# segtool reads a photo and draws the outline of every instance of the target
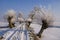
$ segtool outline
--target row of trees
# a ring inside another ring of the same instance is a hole
[[[16,12],[13,10],[8,10],[5,15],[4,18],[9,24],[10,29],[11,28],[16,26],[14,25],[16,21],[19,21],[19,23],[23,22],[24,21],[23,17],[23,13],[21,12],[19,12],[18,16],[16,16]],[[19,20],[17,20],[17,19],[18,19]]]
[[[42,27],[40,31],[37,35],[37,36],[41,37],[41,35],[44,29],[48,28],[48,26],[52,25],[54,20],[53,21],[53,16],[49,14],[52,12],[50,12],[44,8],[34,7],[34,8],[30,13],[27,18],[28,19],[24,19],[23,14],[21,11],[18,15],[19,16],[16,16],[16,12],[13,10],[8,10],[5,16],[5,18],[8,22],[9,23],[9,27],[12,28],[16,26],[14,25],[16,21],[16,19],[19,19],[17,20],[19,23],[26,22],[27,24],[29,29],[31,23],[36,23],[40,25],[42,25]]]
[[[34,9],[30,12],[29,17],[31,23],[36,23],[40,25],[42,25],[42,27],[38,34],[35,34],[40,37],[41,37],[42,32],[43,34],[44,29],[48,28],[49,26],[53,26],[54,18],[53,20],[52,12],[45,8],[34,7]],[[37,40],[36,36],[35,35],[35,40]],[[32,20],[32,21],[31,22],[31,20]]]

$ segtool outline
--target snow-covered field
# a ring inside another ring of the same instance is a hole
[[[60,29],[57,25],[56,27],[50,27],[44,30],[44,33],[43,31],[42,36],[40,40],[60,40]],[[40,27],[35,24],[36,25],[33,24],[32,23],[31,28],[32,26],[35,32],[35,33],[39,33],[38,32],[40,28]]]
[[[0,22],[0,28],[1,26],[3,27],[6,26],[4,27],[8,26],[8,23],[7,22]]]
[[[9,28],[0,28],[0,36],[4,35],[2,36],[4,37],[3,40],[23,40],[27,39],[23,36],[26,36],[24,32],[25,31],[21,31],[26,29],[25,28],[25,24],[23,22],[22,24],[18,25],[15,27],[11,29]],[[2,33],[3,33],[3,34],[2,35]],[[21,29],[21,30],[20,30],[20,29]]]
[[[60,40],[60,28],[46,28],[48,29],[44,30],[44,32],[43,32],[41,40]]]
[[[40,38],[40,40],[60,40],[60,28],[57,27],[50,27],[44,30],[44,32],[42,33],[42,37]],[[3,35],[3,37],[5,37],[4,40],[7,40],[11,35],[13,35],[12,37],[11,40],[15,39],[14,40],[19,40],[20,38],[23,38],[21,40],[24,40],[24,37],[27,36],[24,34],[24,32],[21,34],[21,32],[18,32],[18,31],[14,32],[14,31],[6,31],[9,30],[9,28],[0,28],[0,36],[1,34]],[[41,28],[41,25],[33,24],[30,25],[33,29],[35,34],[36,33],[37,34]],[[23,25],[22,24],[14,28],[11,28],[15,30],[20,29],[21,26],[23,26],[24,27],[25,25]],[[3,30],[3,31],[2,30]],[[3,34],[2,34],[3,33]],[[5,33],[5,34],[4,33]],[[4,34],[4,35],[3,35]],[[14,34],[14,35],[13,34]],[[21,34],[21,35],[20,34]],[[22,36],[22,37],[21,37]],[[24,36],[24,37],[23,37]]]

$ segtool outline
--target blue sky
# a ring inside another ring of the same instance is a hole
[[[33,8],[33,7],[37,5],[37,6],[41,6],[40,5],[47,7],[45,8],[51,7],[51,9],[49,10],[53,11],[54,17],[56,17],[55,21],[57,22],[54,24],[59,25],[60,25],[60,0],[0,0],[0,23],[3,19],[3,17],[6,11],[12,9],[13,9],[18,12],[16,13],[17,15],[19,11],[22,11],[25,15],[26,16]],[[0,34],[2,34],[1,31]]]
[[[51,11],[53,11],[55,17],[59,19],[60,21],[59,16],[60,18],[60,0],[0,0],[0,22],[3,18],[3,16],[7,10],[13,9],[18,12],[21,11],[26,15],[29,13],[27,12],[30,12],[33,8],[33,7],[37,5],[38,6],[43,5],[41,6],[46,6],[47,9],[49,5],[50,7],[51,5]],[[17,12],[17,14],[18,14],[18,13]]]

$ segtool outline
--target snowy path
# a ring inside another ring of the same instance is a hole
[[[42,34],[42,38],[41,36],[40,40],[60,40],[60,28],[54,27],[49,28],[45,29],[43,33]],[[14,31],[9,31],[5,33],[3,37],[6,37],[2,40],[6,40],[13,34],[15,35],[12,36],[10,40],[20,40],[20,37],[23,38],[21,40],[24,40],[23,36],[25,36],[23,31],[22,35],[21,34],[20,36],[21,32],[16,31],[15,34]],[[41,28],[41,25],[33,24],[29,25],[32,27],[36,34],[38,33]],[[20,29],[20,28],[22,25],[17,26],[19,27],[11,28],[15,30]],[[2,29],[4,31],[10,29],[8,28],[0,28],[0,33]],[[23,28],[25,26],[24,24]],[[37,29],[38,29],[38,30],[37,31]],[[18,34],[19,34],[19,35],[18,35]],[[21,37],[21,36],[22,36],[22,37]]]
[[[1,31],[5,31],[5,33],[3,35],[4,38],[1,40],[25,40],[25,36],[24,38],[25,35],[23,30],[23,32],[21,31],[17,31],[21,29],[24,30],[25,30],[25,24],[20,24],[20,25],[11,29],[9,28],[4,28],[0,29],[0,33]],[[14,32],[14,30],[15,30],[15,31]]]

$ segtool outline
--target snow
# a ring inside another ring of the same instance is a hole
[[[0,29],[3,30],[9,30],[2,36],[4,37],[3,40],[9,40],[7,39],[14,40],[19,40],[17,39],[21,40],[19,39],[24,40],[26,39],[25,36],[26,36],[24,32],[25,31],[11,31],[14,30],[21,30],[19,29],[24,30],[25,30],[25,23],[23,23],[18,26],[11,29],[13,30],[9,29]]]
[[[8,23],[6,22],[0,22],[0,27],[3,27],[8,25]]]
[[[43,33],[42,34],[42,38],[41,36],[40,40],[60,40],[60,28],[58,28],[54,27],[56,28],[53,27],[45,29]],[[14,33],[14,34],[11,38],[10,40],[15,40],[16,39],[17,40],[21,38],[23,38],[20,40],[24,40],[25,39],[25,35],[23,31],[22,33],[17,31],[16,30],[15,34],[14,31],[10,31],[6,32],[3,36],[5,38],[2,40],[6,40]],[[37,34],[41,28],[41,25],[37,24],[31,24],[30,27],[32,27],[34,31],[34,33],[36,33]],[[20,26],[17,25],[17,27],[11,28],[15,30],[20,29],[20,27],[23,27],[24,29],[25,30],[24,26],[25,28],[25,23],[24,25],[22,24],[18,25]],[[3,27],[1,30],[0,28],[0,32],[2,30],[8,30],[10,28],[6,28],[4,29]],[[38,30],[37,31],[37,29],[38,29]]]
[[[60,28],[57,27],[59,26],[55,27],[50,27],[44,30],[42,34],[42,38],[41,36],[40,40],[60,40]],[[37,34],[41,28],[41,25],[35,24],[31,24],[30,27],[32,27],[34,31],[34,33],[36,33]]]
[[[13,31],[9,31],[7,32],[3,35],[4,39],[2,40],[8,40],[8,38],[15,32]]]
[[[44,30],[44,32],[43,32],[41,40],[60,40],[60,30],[59,32],[60,28],[46,28],[48,29]]]
[[[37,24],[31,24],[30,26],[34,31],[35,34],[39,33],[40,29],[41,29],[41,25]]]

